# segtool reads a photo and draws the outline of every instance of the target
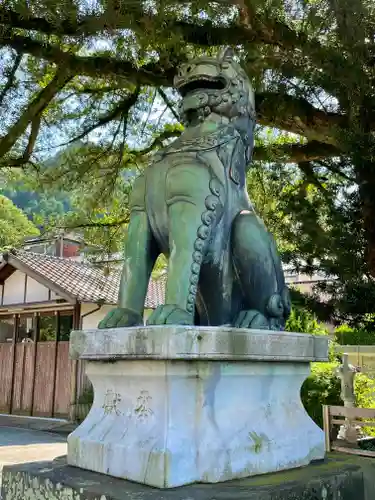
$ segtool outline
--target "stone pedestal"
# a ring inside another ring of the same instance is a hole
[[[357,447],[359,438],[360,440],[361,434],[360,427],[356,426],[351,423],[350,419],[346,419],[345,424],[341,425],[337,437],[337,441],[345,441],[347,446]],[[344,401],[344,407],[351,408],[355,408],[355,403],[351,401]]]
[[[310,370],[310,361],[327,361],[328,339],[322,336],[258,330],[242,330],[220,327],[157,326],[73,332],[71,338],[71,354],[73,358],[87,360],[86,372],[94,387],[94,402],[87,419],[68,437],[68,463],[78,467],[161,488],[169,488],[196,482],[212,483],[303,466],[325,456],[324,433],[308,416],[301,402],[300,389]]]

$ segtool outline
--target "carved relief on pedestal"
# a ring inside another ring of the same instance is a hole
[[[139,421],[144,421],[148,419],[154,413],[150,406],[152,399],[148,391],[142,390],[139,395],[133,412],[136,417]]]
[[[110,389],[108,389],[105,394],[104,402],[102,406],[105,415],[109,415],[114,413],[118,416],[122,414],[123,413],[119,410],[118,405],[121,401],[121,395],[118,393],[116,393]]]

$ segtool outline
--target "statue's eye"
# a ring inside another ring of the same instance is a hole
[[[188,66],[186,69],[186,73],[192,72],[190,71],[192,70],[191,66]]]

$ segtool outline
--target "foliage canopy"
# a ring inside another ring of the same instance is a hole
[[[21,210],[14,205],[11,200],[1,195],[0,196],[0,248],[2,251],[18,245],[23,242],[24,238],[28,236],[34,236],[39,234],[38,230]]]
[[[329,276],[339,279],[325,291],[336,296],[332,308],[342,299],[342,307],[349,303],[348,315],[366,312],[374,302],[375,250],[375,138],[373,133],[375,126],[375,2],[368,0],[219,0],[215,2],[171,0],[122,1],[114,0],[74,0],[26,2],[22,0],[4,0],[0,8],[0,113],[0,164],[4,169],[23,168],[29,180],[69,191],[82,204],[69,217],[71,223],[96,230],[106,228],[113,238],[118,237],[116,226],[127,223],[127,199],[129,182],[146,163],[152,151],[181,132],[176,111],[177,96],[171,87],[178,63],[203,52],[214,52],[223,45],[234,46],[254,86],[259,124],[253,160],[259,163],[250,174],[250,191],[258,206],[262,203],[254,183],[257,169],[271,195],[282,193],[264,211],[279,237],[280,245],[289,263],[312,273],[317,265]],[[369,300],[359,308],[364,295]]]

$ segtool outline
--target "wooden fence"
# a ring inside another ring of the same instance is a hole
[[[359,448],[359,446],[353,447],[349,446],[345,441],[337,440],[332,442],[332,431],[334,425],[338,426],[347,425],[355,427],[375,427],[375,409],[369,409],[350,407],[333,406],[323,405],[323,418],[325,438],[326,448],[326,452],[335,451],[358,455],[370,457],[375,457],[375,451],[364,450]]]
[[[0,413],[20,415],[65,418],[69,416],[71,400],[71,366],[72,362],[69,358],[69,341],[47,341],[46,342],[0,343]]]

